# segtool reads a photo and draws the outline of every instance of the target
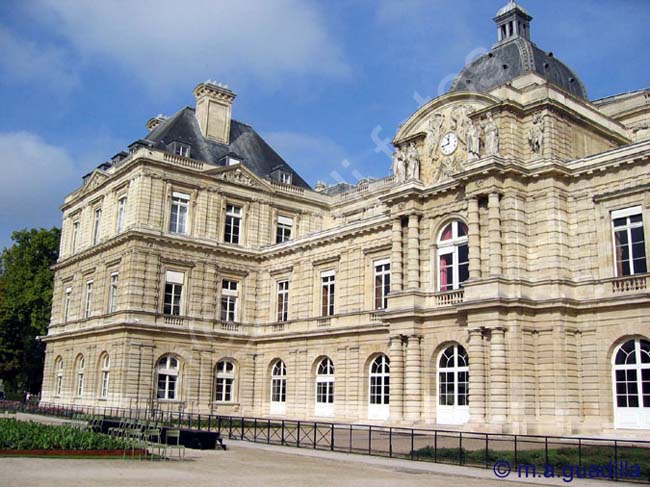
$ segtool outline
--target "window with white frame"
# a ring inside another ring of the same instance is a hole
[[[71,251],[73,254],[76,250],[78,242],[79,228],[80,223],[78,220],[73,222],[72,227],[71,247]]]
[[[228,280],[224,279],[222,282],[221,299],[221,321],[230,321],[232,322],[237,321],[238,301],[238,282],[233,280]]]
[[[438,256],[439,270],[438,286],[440,291],[448,291],[458,289],[462,287],[464,282],[469,278],[469,251],[467,231],[467,226],[461,221],[456,220],[446,225],[441,232],[438,241],[438,247],[437,252]]]
[[[636,428],[645,429],[650,427],[650,341],[642,338],[636,338],[627,341],[618,347],[613,356],[613,376],[614,390],[615,428]]]
[[[280,182],[288,185],[292,184],[292,175],[290,172],[284,171],[280,171],[279,174],[279,178]]]
[[[235,368],[234,364],[228,360],[223,360],[218,362],[216,366],[215,383],[215,401],[220,402],[232,402],[234,398]]]
[[[613,211],[611,215],[613,236],[615,267],[617,277],[639,274],[647,272],[647,264],[643,223],[642,210],[642,206],[637,206],[628,209]]]
[[[68,287],[65,289],[64,298],[64,310],[63,315],[64,323],[68,321],[70,317],[71,301],[72,287]]]
[[[315,414],[318,416],[328,416],[333,414],[335,378],[335,371],[333,363],[329,357],[324,357],[319,363],[317,368],[316,383],[316,401]]]
[[[293,219],[288,217],[278,216],[276,231],[276,243],[282,243],[291,240],[292,231],[293,223]]]
[[[61,396],[62,391],[63,371],[63,360],[60,356],[56,358],[55,363],[55,394],[57,396]]]
[[[321,316],[330,316],[334,315],[335,282],[335,271],[329,271],[321,273]]]
[[[119,273],[113,272],[110,277],[108,303],[108,312],[112,313],[117,311],[117,297],[119,281]]]
[[[390,363],[389,359],[386,355],[382,354],[376,357],[370,364],[369,377],[369,398],[368,415],[370,419],[387,419],[389,415],[390,389]]]
[[[276,322],[286,322],[288,319],[289,295],[289,280],[277,281],[277,305]]]
[[[166,277],[163,313],[167,315],[179,316],[182,312],[183,286],[184,282],[184,273],[173,271],[166,271]]]
[[[82,355],[78,360],[77,373],[77,397],[82,397],[84,390],[84,379],[85,359]]]
[[[385,260],[375,261],[374,264],[374,305],[375,309],[383,309],[387,308],[388,302],[387,296],[390,291],[390,261],[386,258]]]
[[[174,152],[175,154],[180,156],[189,158],[190,156],[190,152],[191,148],[190,145],[177,142],[174,142]]]
[[[94,214],[93,240],[93,245],[98,244],[100,239],[100,228],[101,224],[102,208],[96,208]]]
[[[242,213],[242,208],[231,204],[226,204],[226,214],[224,234],[224,241],[227,243],[236,244],[240,244]]]
[[[468,356],[465,348],[455,343],[446,348],[441,354],[438,363],[438,422],[444,424],[463,424],[469,420],[469,369]]]
[[[92,310],[93,288],[94,284],[92,280],[86,283],[85,304],[84,311],[84,315],[85,319],[91,318]]]
[[[127,198],[126,194],[119,197],[118,202],[117,226],[117,233],[121,233],[124,227]]]
[[[282,407],[286,402],[287,380],[287,372],[285,364],[281,359],[275,362],[272,368],[271,381],[271,398],[272,412],[280,412],[284,409]],[[274,410],[274,404],[281,405]]]
[[[100,362],[101,364],[100,389],[100,397],[104,399],[108,397],[109,392],[110,372],[110,357],[108,354],[104,354]]]
[[[183,234],[187,234],[187,223],[190,197],[188,194],[177,192],[173,192],[172,195],[171,209],[169,230],[173,233]]]
[[[162,400],[176,400],[178,396],[177,390],[179,375],[179,362],[177,358],[167,354],[158,361],[156,370],[157,372],[157,391],[156,398]]]

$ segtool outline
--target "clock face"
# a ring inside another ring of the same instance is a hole
[[[447,156],[454,153],[458,146],[458,139],[455,133],[448,133],[443,137],[441,142],[440,147],[442,154]]]

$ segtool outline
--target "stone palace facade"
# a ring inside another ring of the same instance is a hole
[[[230,117],[235,93],[215,82],[200,83],[194,91],[197,106],[148,121],[148,134],[89,174],[63,204],[63,230],[47,344],[42,399],[46,403],[169,409],[187,412],[400,425],[421,425],[516,433],[588,433],[650,428],[650,276],[648,270],[650,223],[650,91],[645,89],[591,101],[579,77],[556,57],[531,43],[531,15],[512,1],[497,13],[498,41],[490,51],[463,68],[447,93],[423,105],[401,126],[395,138],[394,174],[384,179],[312,188],[249,126]]]

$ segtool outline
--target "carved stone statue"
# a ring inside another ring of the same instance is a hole
[[[419,152],[414,142],[411,142],[408,147],[406,154],[407,172],[407,180],[420,180],[420,169]]]
[[[466,146],[467,144],[468,161],[474,161],[480,159],[480,134],[481,130],[479,126],[475,125],[471,119],[467,131],[467,139]]]
[[[450,115],[451,121],[450,126],[450,130],[454,131],[462,142],[465,143],[468,136],[469,125],[471,120],[469,116],[473,111],[472,107],[468,105],[462,105],[454,108]]]
[[[545,118],[543,114],[538,113],[533,116],[533,126],[529,129],[528,139],[529,145],[533,153],[541,155],[543,150],[544,137],[545,127]]]
[[[437,160],[439,156],[437,151],[440,140],[443,131],[441,130],[445,120],[445,115],[443,114],[437,113],[429,120],[426,141],[426,150],[429,156],[433,161]]]
[[[487,113],[487,119],[484,130],[485,132],[485,151],[487,156],[494,155],[499,155],[499,131],[498,127],[495,122],[491,113]]]
[[[407,176],[406,171],[406,156],[404,152],[401,148],[397,148],[396,152],[393,154],[393,158],[392,171],[395,177],[395,181],[398,183],[401,183],[405,181]]]

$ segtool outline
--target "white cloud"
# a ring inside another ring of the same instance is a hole
[[[191,0],[180,2],[173,0],[112,0],[92,2],[71,0],[36,0],[31,12],[67,40],[75,51],[81,54],[85,61],[115,63],[130,75],[139,79],[159,94],[172,87],[214,78],[226,82],[252,77],[267,83],[277,83],[291,76],[308,73],[332,76],[346,75],[348,71],[337,42],[331,38],[319,9],[308,0]]]
[[[0,58],[0,71],[4,73],[5,78],[21,82],[39,82],[49,86],[55,86],[59,92],[68,92],[77,86],[79,82],[78,78],[70,66],[70,59],[64,50],[53,46],[40,45],[32,41],[19,38],[6,28],[0,26],[0,46],[2,46],[2,54]]]
[[[79,171],[69,154],[62,148],[48,144],[37,135],[27,132],[0,133],[0,151],[2,155],[2,176],[0,180],[0,233],[0,246],[8,243],[10,232],[17,229],[44,226],[60,225],[59,207],[63,202],[64,196],[80,184]]]

